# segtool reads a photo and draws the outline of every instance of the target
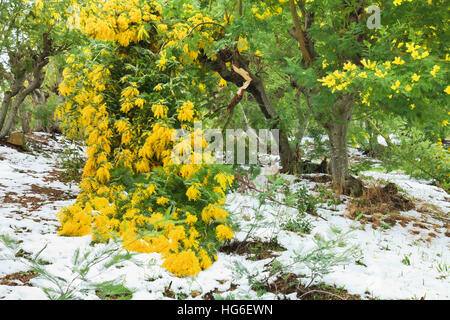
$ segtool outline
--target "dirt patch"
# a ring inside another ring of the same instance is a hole
[[[443,222],[445,226],[450,224],[450,218],[448,214],[448,213],[443,212],[440,208],[435,205],[427,203],[424,202],[420,200],[416,200],[416,211],[417,211],[425,215],[442,222]]]
[[[243,242],[235,241],[231,243],[220,248],[220,252],[223,252],[229,254],[248,255],[249,260],[260,260],[277,257],[278,255],[273,251],[286,251],[287,249],[282,246],[274,239],[271,241],[263,241],[255,239],[253,240],[247,240]]]
[[[14,149],[19,152],[24,153],[32,154],[31,153],[26,147],[24,147],[20,146],[9,143],[3,138],[4,139],[0,139],[0,146],[4,146],[9,148]]]
[[[67,182],[67,178],[65,176],[64,172],[56,169],[54,169],[50,172],[49,172],[47,176],[42,179],[46,182],[55,182],[53,181]]]
[[[44,199],[33,196],[27,196],[23,195],[19,196],[18,194],[9,192],[7,193],[6,193],[2,201],[4,203],[16,204],[20,204],[22,208],[23,207],[27,208],[29,212],[35,211],[41,207],[44,202]]]
[[[296,293],[297,299],[304,300],[361,300],[361,296],[356,294],[356,295],[349,294],[345,289],[322,284],[306,287],[301,281],[299,276],[293,273],[284,273],[280,275],[273,281],[264,285],[261,284],[253,285],[252,289],[256,291],[261,290],[273,293],[279,296],[284,295],[285,296],[289,294]]]
[[[428,230],[430,227],[430,226],[420,222],[415,222],[414,224],[413,222],[413,227],[424,229]]]
[[[30,133],[26,135],[26,137],[27,141],[32,143],[37,144],[48,146],[49,144],[49,139],[51,136],[49,135],[37,135],[33,133]],[[53,135],[52,138],[55,139],[55,138]]]
[[[31,185],[31,191],[35,194],[45,195],[49,201],[54,202],[54,201],[69,200],[74,198],[74,196],[70,194],[69,194],[65,191],[48,187],[44,187],[36,185],[32,184],[34,185]]]
[[[399,192],[395,184],[389,182],[386,186],[374,185],[367,188],[361,197],[351,199],[348,203],[346,216],[354,219],[358,218],[361,223],[372,223],[372,227],[375,229],[380,226],[389,227],[398,223],[403,226],[406,226],[409,222],[417,220],[416,219],[403,216],[399,213],[402,211],[408,211],[415,208],[415,204],[400,193]]]
[[[20,194],[9,192],[7,192],[2,200],[3,203],[7,203],[18,204],[22,207],[27,208],[30,213],[37,210],[41,207],[48,202],[60,201],[73,199],[77,196],[70,194],[65,191],[48,187],[43,187],[34,184],[30,186],[32,195]]]
[[[238,184],[238,192],[244,194],[248,194],[255,190],[256,188],[255,184],[253,183],[248,175],[244,175],[236,174],[235,176],[235,180]]]
[[[30,284],[30,280],[38,275],[37,272],[33,271],[27,271],[25,272],[19,272],[8,275],[4,277],[0,278],[0,285],[15,286],[33,286]],[[20,281],[21,283],[17,282]]]

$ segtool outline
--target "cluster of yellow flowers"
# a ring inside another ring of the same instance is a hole
[[[322,86],[326,86],[331,89],[333,93],[337,91],[345,91],[352,82],[359,78],[368,79],[368,73],[370,73],[377,78],[385,78],[389,73],[393,66],[400,66],[405,64],[405,62],[401,57],[397,56],[391,61],[387,61],[380,63],[366,59],[360,61],[363,67],[364,68],[358,68],[355,64],[348,62],[343,65],[343,71],[336,70],[317,80],[322,83]],[[418,52],[419,46],[412,43],[406,43],[407,52],[411,53],[412,59],[417,60],[422,59],[428,56],[428,51],[425,51],[420,54]],[[421,76],[414,73],[411,77],[411,81],[405,85],[402,89],[409,92],[414,88],[414,84],[418,82]],[[392,83],[391,88],[396,94],[400,93],[401,83],[398,79]],[[434,78],[441,68],[436,64],[430,72],[430,73]],[[362,102],[370,107],[370,103],[367,98],[369,97],[370,93],[366,92],[363,98]],[[325,58],[322,62],[323,70],[329,66]],[[400,43],[399,47],[403,46],[405,43]],[[388,98],[392,98],[391,94]]]
[[[422,52],[423,53],[419,53],[419,49],[422,47],[419,45],[417,45],[413,42],[409,43],[404,44],[407,48],[406,52],[411,53],[411,57],[416,60],[419,60],[427,57],[428,55],[429,57],[429,50],[428,52],[425,48]]]
[[[100,5],[92,5],[81,10],[81,25],[84,31],[93,38],[103,40],[115,41],[123,46],[127,46],[131,43],[136,43],[149,36],[148,32],[146,31],[144,22],[154,22],[158,25],[161,21],[161,15],[162,7],[156,2],[152,0],[140,7],[140,0],[130,0],[128,1],[100,1]]]
[[[186,25],[177,24],[170,28],[161,23],[160,6],[152,0],[131,1],[109,0],[103,6],[86,9],[82,28],[90,37],[104,41],[100,49],[85,50],[77,55],[69,55],[66,60],[68,66],[64,70],[64,79],[60,86],[60,92],[65,98],[65,103],[58,107],[56,115],[62,122],[62,126],[69,137],[82,136],[87,146],[87,160],[80,185],[80,193],[75,204],[58,213],[61,224],[60,235],[71,236],[83,236],[92,233],[94,241],[107,241],[113,237],[122,237],[124,249],[140,252],[160,252],[164,260],[163,266],[177,276],[189,276],[209,267],[216,258],[215,254],[221,242],[233,238],[233,232],[229,225],[227,211],[223,209],[226,189],[233,183],[233,175],[225,172],[222,167],[201,163],[175,164],[171,156],[177,144],[172,140],[176,124],[191,129],[198,113],[193,102],[181,97],[175,98],[171,80],[182,72],[179,66],[169,66],[164,60],[170,49],[166,40],[183,52],[180,40],[186,36],[189,29]],[[152,52],[140,56],[143,46]],[[145,39],[139,37],[139,30],[146,30]],[[194,23],[205,19],[195,15]],[[140,71],[133,67],[142,62]],[[201,146],[205,148],[205,141],[200,139]],[[203,133],[191,132],[191,137]],[[163,32],[166,42],[160,41]],[[138,50],[133,50],[133,46],[140,46]],[[163,50],[153,51],[157,46]],[[195,147],[189,143],[188,148]]]
[[[362,77],[367,77],[365,72],[359,72],[356,65],[348,61],[343,67],[344,71],[335,70],[334,72],[322,78],[318,79],[319,82],[322,82],[322,85],[327,87],[332,88],[332,94],[336,91],[343,91],[347,89],[347,88],[357,76]],[[322,64],[325,69],[328,65],[325,59]]]
[[[394,0],[393,3],[395,6],[399,6],[404,2],[412,2],[412,0]]]
[[[260,8],[256,7],[254,7],[252,8],[252,12],[257,19],[262,20],[269,18],[273,16],[279,15],[282,13],[283,9],[280,7],[274,8],[270,7],[266,7],[264,3],[262,3],[262,9],[260,12]]]

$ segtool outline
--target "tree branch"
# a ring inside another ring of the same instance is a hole
[[[300,21],[297,10],[295,6],[295,0],[289,0],[291,13],[294,22],[295,28],[295,37],[298,41],[303,58],[308,64],[310,66],[312,62],[312,60],[310,52],[308,51],[306,39],[300,23]]]

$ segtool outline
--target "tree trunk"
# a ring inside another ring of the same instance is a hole
[[[22,108],[20,114],[20,118],[21,122],[22,132],[25,134],[27,134],[31,132],[30,121],[31,123],[31,112],[26,110],[24,109],[26,108]]]
[[[251,93],[258,103],[262,112],[268,120],[276,120],[276,122],[271,129],[279,129],[279,142],[278,140],[279,147],[280,163],[281,161],[282,172],[291,172],[294,168],[291,167],[295,164],[295,155],[289,143],[289,141],[285,131],[281,126],[279,117],[276,112],[271,102],[266,93],[264,83],[262,79],[253,75],[253,80],[251,84],[247,90]]]
[[[14,78],[12,78],[11,83],[11,90],[4,93],[2,104],[2,108],[0,112],[0,130],[2,130],[9,110],[14,97],[19,94],[20,91],[23,90],[24,75],[23,74],[19,74]]]
[[[0,115],[0,139],[6,136],[12,127],[19,108],[27,96],[42,85],[45,77],[45,71],[42,69],[49,63],[49,57],[57,53],[52,46],[52,39],[48,37],[48,33],[43,33],[43,42],[42,51],[36,55],[31,55],[33,59],[32,64],[33,66],[30,72],[30,80],[27,87],[24,86],[24,81],[27,73],[25,68],[23,68],[23,54],[9,52],[10,59],[12,65],[10,66],[12,70],[21,65],[22,68],[18,68],[18,71],[11,76],[11,90],[6,92],[2,104],[2,109]],[[5,120],[8,112],[9,114],[8,118],[5,123]]]
[[[332,117],[334,117],[324,124],[325,129],[327,130],[331,149],[330,162],[330,166],[333,183],[334,188],[338,194],[345,192],[348,187],[349,175],[348,150],[347,147],[347,138],[348,128],[351,120],[354,103],[354,95],[344,95],[339,97],[333,106],[332,111]]]
[[[9,115],[6,121],[2,127],[1,126],[0,134],[0,138],[4,138],[9,132],[13,126],[17,112],[20,106],[23,102],[26,96],[24,96],[23,91],[16,96],[16,97],[12,103],[9,111]]]
[[[38,112],[38,111],[46,108],[47,99],[49,95],[40,89],[35,89],[30,96],[32,101],[32,112],[34,113]],[[37,132],[44,131],[48,132],[50,129],[50,125],[46,123],[43,123],[43,122],[40,118],[36,117],[35,122],[35,124],[32,130]]]
[[[286,172],[291,171],[291,167],[295,161],[295,154],[291,148],[285,131],[280,124],[280,119],[275,110],[266,92],[263,79],[250,72],[247,61],[239,54],[237,50],[223,49],[217,55],[217,59],[213,61],[208,59],[205,55],[200,58],[200,61],[210,66],[214,71],[218,72],[223,79],[234,84],[239,87],[243,86],[244,80],[238,73],[231,70],[226,66],[226,62],[233,62],[239,67],[247,71],[252,79],[247,91],[254,97],[266,119],[272,121],[272,125],[270,129],[279,129],[279,150],[280,160],[282,168],[282,172]]]
[[[12,98],[12,94],[11,91],[7,91],[9,92],[5,92],[4,95],[2,103],[2,108],[0,112],[0,130],[2,129],[8,112],[11,102]]]

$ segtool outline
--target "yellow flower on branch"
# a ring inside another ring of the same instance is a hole
[[[197,201],[201,196],[201,192],[194,186],[190,186],[186,192],[186,196],[187,196],[189,200],[193,201]]]
[[[369,69],[374,70],[376,65],[376,61],[373,61],[373,62],[369,60],[364,59],[360,61],[362,62],[361,63],[365,68]]]
[[[397,80],[391,87],[392,90],[397,90],[399,88],[400,84],[401,84],[399,80]]]
[[[163,205],[167,203],[168,201],[169,203],[169,199],[165,197],[159,197],[156,202],[158,204]]]
[[[222,241],[233,238],[234,233],[233,232],[228,226],[221,224],[216,227],[216,231],[217,239],[220,241]]]
[[[430,74],[435,78],[437,73],[440,69],[440,66],[436,65],[434,65],[432,71],[430,71]]]
[[[184,103],[183,104],[180,109],[176,110],[178,111],[178,119],[181,121],[190,121],[193,119],[194,113],[194,106],[192,102],[188,101]]]
[[[219,184],[221,186],[222,190],[225,190],[227,188],[227,184],[230,187],[234,179],[233,175],[227,175],[222,173],[218,173],[214,178]]]
[[[158,118],[163,118],[167,117],[167,114],[168,108],[160,104],[156,104],[152,105],[152,111],[154,115],[155,118],[160,119]]]
[[[393,61],[392,63],[398,65],[402,65],[406,62],[404,60],[399,57],[396,57]]]

